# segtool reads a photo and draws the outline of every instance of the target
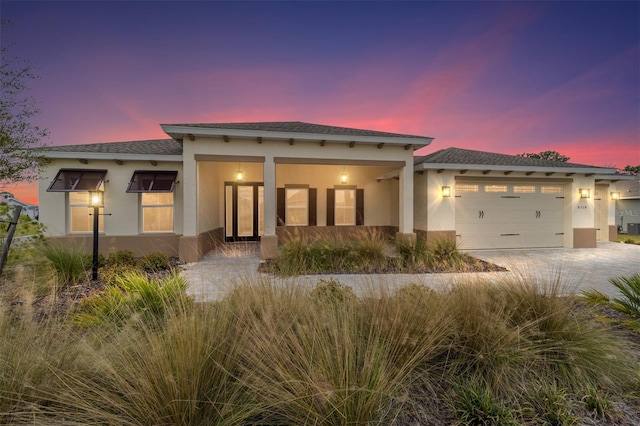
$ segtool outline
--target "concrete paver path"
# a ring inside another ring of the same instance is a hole
[[[600,241],[596,249],[567,249],[483,250],[467,251],[471,255],[507,268],[507,272],[437,274],[390,274],[368,275],[357,274],[315,275],[283,279],[256,272],[260,261],[256,244],[237,243],[228,245],[209,253],[200,262],[187,264],[182,272],[189,282],[188,293],[201,301],[219,300],[231,288],[239,284],[267,280],[275,284],[294,283],[312,288],[321,280],[335,279],[345,285],[351,286],[356,294],[362,294],[373,288],[380,286],[391,290],[412,283],[425,285],[435,289],[442,288],[475,279],[491,280],[499,283],[503,280],[526,277],[543,286],[560,279],[565,292],[578,292],[584,289],[593,288],[613,297],[619,292],[608,282],[609,278],[640,273],[640,246]]]

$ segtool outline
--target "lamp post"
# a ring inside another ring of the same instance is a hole
[[[90,207],[93,207],[93,249],[92,272],[92,280],[95,281],[98,279],[98,240],[99,222],[100,208],[104,206],[104,192],[100,190],[94,191],[89,191],[90,201]]]

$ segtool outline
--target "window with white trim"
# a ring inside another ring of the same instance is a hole
[[[93,208],[90,208],[89,201],[89,192],[68,192],[67,197],[69,225],[69,233],[86,233],[93,232]],[[101,207],[98,225],[99,225],[99,232],[104,232],[104,221],[103,210]]]
[[[309,192],[308,188],[285,188],[285,218],[287,226],[308,226],[309,210]]]
[[[335,189],[335,202],[334,206],[335,212],[335,226],[347,226],[356,224],[356,189]]]
[[[165,193],[151,192],[141,193],[142,227],[142,233],[167,232],[174,232],[174,194],[171,192]]]

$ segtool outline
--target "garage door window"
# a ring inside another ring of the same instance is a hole
[[[507,185],[485,185],[485,192],[490,193],[498,193],[507,192]]]
[[[544,194],[562,194],[564,189],[560,186],[541,186],[541,193]]]
[[[478,192],[478,185],[476,184],[456,184],[455,189],[456,193],[471,193]]]
[[[514,185],[513,190],[514,193],[535,193],[536,191],[536,187],[532,185]]]

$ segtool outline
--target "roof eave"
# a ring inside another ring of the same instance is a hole
[[[196,136],[222,136],[251,138],[258,137],[274,139],[293,139],[303,141],[315,141],[326,140],[324,141],[355,142],[375,144],[384,143],[402,145],[410,144],[415,146],[419,149],[428,145],[432,142],[434,138],[426,137],[417,137],[365,136],[313,133],[252,130],[196,127],[161,124],[162,130],[174,139],[184,139],[186,135],[190,134]]]
[[[526,172],[557,173],[576,173],[595,174],[602,177],[607,176],[611,179],[611,175],[615,173],[616,169],[610,169],[583,167],[540,167],[532,166],[498,165],[474,164],[431,163],[426,162],[415,165],[415,171],[424,170],[474,170],[483,171],[487,170],[498,171]]]
[[[67,159],[78,159],[111,160],[115,160],[113,159],[134,161],[139,160],[147,161],[151,160],[165,162],[183,162],[183,155],[144,154],[118,153],[105,153],[85,152],[51,151],[44,151],[40,153],[44,158]]]
[[[621,174],[617,174],[613,173],[611,174],[607,174],[597,173],[595,177],[597,181],[598,180],[602,180],[611,181],[613,182],[618,181],[625,180],[625,181],[634,179],[634,176]]]

